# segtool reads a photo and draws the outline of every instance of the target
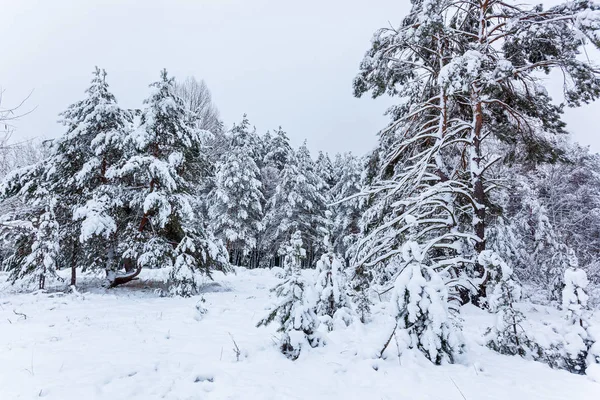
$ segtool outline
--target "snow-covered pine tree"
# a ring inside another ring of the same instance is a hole
[[[315,289],[318,297],[316,309],[317,314],[330,330],[341,324],[348,326],[352,321],[352,306],[347,293],[348,289],[348,282],[344,271],[343,260],[336,254],[330,241],[330,235],[325,236],[325,247],[327,250],[316,263],[316,278]]]
[[[550,300],[560,301],[563,284],[563,277],[565,272],[568,267],[578,267],[578,262],[576,256],[561,239],[550,222],[545,207],[536,201],[537,208],[530,213],[538,218],[534,226],[534,247],[531,255],[532,263],[535,269],[539,269],[541,283],[549,289]]]
[[[432,362],[439,365],[444,362],[454,363],[463,351],[464,345],[460,330],[451,319],[448,307],[448,292],[445,284],[439,274],[425,263],[424,253],[421,247],[415,240],[415,235],[417,231],[417,219],[409,215],[405,217],[411,230],[408,239],[401,248],[401,256],[394,261],[402,264],[400,271],[394,282],[391,299],[397,323],[396,333],[401,348],[418,349]]]
[[[262,156],[261,163],[261,165],[264,165],[265,158],[268,153],[269,153],[271,144],[273,138],[270,131],[268,131],[260,138],[261,140],[260,152]]]
[[[294,152],[289,143],[289,139],[286,133],[280,126],[274,133],[270,141],[267,145],[267,151],[263,161],[264,165],[273,167],[280,171],[282,171],[287,164],[291,161],[291,157]]]
[[[486,250],[479,254],[479,264],[485,267],[490,279],[490,283],[487,287],[488,292],[487,296],[489,310],[496,313],[496,324],[488,330],[485,335],[488,347],[502,354],[517,355],[539,359],[544,352],[528,335],[522,323],[525,319],[524,314],[515,308],[515,304],[521,297],[521,288],[513,278],[513,271],[496,253],[490,250]]]
[[[314,258],[320,255],[324,232],[326,203],[322,193],[323,181],[315,174],[314,167],[306,146],[302,146],[297,154],[291,153],[281,172],[279,184],[275,187],[275,192],[267,204],[265,215],[265,237],[263,241],[264,252],[274,255],[288,237],[297,230],[302,232],[303,240],[308,246],[307,258],[304,262],[311,266]]]
[[[335,185],[331,189],[331,203],[334,203],[330,208],[334,217],[331,238],[333,247],[335,252],[342,255],[348,260],[346,253],[349,247],[355,242],[360,230],[359,224],[361,212],[361,197],[357,195],[360,193],[362,187],[361,182],[362,166],[360,160],[350,153],[337,154],[333,174],[337,176]]]
[[[565,150],[568,162],[540,166],[538,173],[534,177],[534,183],[541,199],[547,211],[547,215],[555,231],[560,232],[560,239],[575,252],[579,262],[580,268],[585,269],[591,282],[600,283],[600,276],[595,276],[587,267],[595,262],[597,253],[600,248],[600,175],[600,155],[591,153],[589,149],[575,144],[570,144]]]
[[[196,192],[207,175],[207,165],[204,144],[210,133],[196,128],[194,117],[173,90],[174,81],[163,69],[159,81],[151,84],[152,92],[149,98],[144,101],[145,107],[142,112],[139,126],[130,137],[130,143],[134,146],[133,155],[121,164],[111,170],[109,176],[120,180],[124,186],[126,210],[128,223],[120,242],[121,258],[135,261],[137,274],[143,268],[172,267],[168,283],[171,294],[187,296],[197,292],[196,271],[209,276],[213,269],[227,270],[229,266],[227,252],[222,243],[218,242],[193,212],[194,204],[198,199]]]
[[[464,122],[464,137],[468,142],[465,148],[469,159],[466,170],[469,175],[468,190],[473,201],[471,213],[474,232],[479,239],[475,244],[475,250],[480,254],[486,247],[486,216],[489,212],[488,193],[495,187],[490,172],[496,162],[509,159],[513,161],[526,160],[555,161],[561,153],[551,135],[564,134],[564,123],[559,119],[563,107],[554,105],[536,73],[541,72],[547,73],[556,68],[564,72],[565,81],[574,83],[564,85],[567,105],[574,106],[594,100],[600,93],[600,77],[596,67],[576,57],[588,37],[597,47],[600,26],[597,15],[598,6],[589,1],[567,2],[545,10],[540,6],[521,5],[508,7],[503,1],[495,0],[473,3],[466,0],[447,4],[454,12],[450,24],[452,28],[461,27],[452,34],[457,44],[448,62],[441,70],[439,82],[453,100],[470,106],[466,115],[455,114]],[[502,151],[492,151],[488,143],[498,141],[506,145]]]
[[[511,240],[507,238],[493,238],[492,246],[498,247],[511,242],[516,245],[519,252],[512,255],[501,252],[502,257],[513,267],[520,281],[538,286],[549,293],[553,300],[559,300],[564,270],[577,258],[580,268],[585,269],[591,282],[600,282],[593,271],[596,251],[600,239],[598,219],[600,215],[600,190],[597,156],[589,154],[587,150],[575,145],[564,146],[568,163],[542,164],[535,167],[518,165],[506,166],[506,174],[512,177],[504,189],[495,191],[508,200],[502,205],[504,225],[515,237]],[[497,226],[491,226],[492,230],[497,230]],[[573,250],[575,258],[570,254]]]
[[[302,259],[306,258],[306,252],[302,245],[302,236],[300,231],[296,231],[292,235],[289,243],[285,248],[286,253],[284,258],[286,277],[284,281],[271,290],[277,295],[277,304],[266,317],[259,322],[257,326],[267,325],[275,321],[280,325],[278,331],[282,333],[281,341],[281,352],[294,361],[298,358],[303,348],[309,347],[316,347],[322,344],[322,340],[317,330],[319,321],[315,312],[316,302],[316,296],[313,290],[313,284],[302,277],[301,272]]]
[[[570,267],[565,270],[564,275],[564,287],[562,297],[564,311],[567,325],[565,331],[565,349],[566,353],[564,361],[566,369],[573,373],[584,374],[588,363],[595,362],[593,355],[590,354],[590,349],[594,343],[588,331],[589,323],[587,314],[588,312],[588,296],[585,291],[588,284],[588,280],[585,271],[577,268]]]
[[[394,121],[380,133],[379,148],[369,162],[369,184],[364,189],[366,207],[360,224],[363,235],[352,248],[352,263],[363,269],[370,269],[376,284],[386,283],[398,272],[396,263],[389,262],[404,244],[408,228],[405,221],[407,215],[416,218],[417,237],[425,250],[433,268],[452,284],[449,291],[453,300],[460,293],[468,292],[473,285],[465,281],[465,271],[471,270],[475,260],[470,247],[479,240],[468,229],[469,216],[464,214],[472,199],[461,179],[461,132],[468,124],[453,116],[459,105],[450,101],[445,87],[438,83],[441,71],[450,59],[450,38],[453,32],[444,22],[444,10],[448,2],[439,0],[430,2],[416,1],[399,29],[381,29],[374,36],[372,49],[368,51],[361,65],[362,71],[355,81],[355,94],[359,96],[370,90],[375,98],[385,93],[402,98],[402,103],[388,111]]]
[[[57,274],[60,253],[59,232],[59,226],[54,213],[56,205],[56,200],[51,194],[47,194],[47,198],[41,201],[42,212],[31,215],[31,227],[20,232],[15,239],[15,251],[4,261],[3,265],[10,273],[9,279],[14,283],[18,281],[33,282],[37,283],[38,289],[44,289],[48,280],[63,281]]]
[[[209,217],[211,221],[211,226],[217,236],[225,241],[233,263],[240,266],[251,250],[256,248],[258,234],[263,230],[262,221],[263,217],[262,204],[264,200],[261,188],[260,171],[252,156],[255,144],[248,129],[250,125],[245,117],[241,124],[233,127],[229,134],[231,142],[228,150],[217,164],[216,169],[216,186],[210,197]]]
[[[598,6],[589,1],[568,2],[545,10],[541,6],[511,5],[499,0],[480,1],[416,0],[400,28],[379,29],[374,38],[372,47],[361,64],[361,72],[355,83],[356,96],[371,91],[375,97],[385,93],[402,98],[402,104],[390,109],[393,121],[381,134],[380,146],[391,151],[381,151],[379,176],[368,192],[377,200],[372,207],[379,212],[365,213],[365,217],[391,214],[380,211],[388,208],[395,209],[391,216],[382,220],[372,219],[365,224],[372,227],[367,238],[361,246],[364,251],[357,261],[384,260],[399,244],[391,229],[401,230],[402,214],[428,215],[429,224],[419,224],[447,250],[436,252],[439,267],[450,262],[468,272],[477,255],[486,249],[486,221],[495,208],[490,202],[490,193],[498,186],[491,172],[497,162],[556,161],[561,153],[554,143],[553,135],[566,133],[560,117],[562,107],[553,104],[537,73],[560,69],[569,83],[564,85],[567,105],[575,106],[592,101],[600,95],[600,78],[597,69],[588,62],[580,60],[577,56],[586,39],[599,46]],[[484,274],[484,267],[476,263],[470,282],[461,286],[481,285],[478,296],[485,292],[485,279],[473,283],[473,278]],[[492,151],[491,143],[503,143]],[[409,210],[418,205],[420,211]]]
[[[0,189],[2,200],[14,199],[20,203],[9,216],[3,216],[8,222],[3,227],[4,238],[13,243],[12,252],[2,261],[2,269],[9,272],[9,280],[14,284],[18,279],[27,278],[27,274],[35,274],[29,277],[31,282],[36,280],[39,288],[44,281],[39,273],[43,265],[37,263],[39,257],[30,257],[35,244],[38,249],[42,245],[38,241],[46,236],[38,229],[42,226],[39,222],[45,219],[44,215],[48,216],[49,208],[48,182],[46,175],[49,164],[48,160],[43,160],[33,165],[23,167],[9,173],[2,182]]]
[[[36,232],[35,239],[32,246],[32,251],[25,260],[23,268],[33,270],[33,272],[27,272],[26,275],[38,275],[39,289],[44,289],[48,277],[59,280],[63,280],[57,276],[59,252],[60,252],[59,235],[59,225],[55,218],[54,211],[56,204],[56,198],[49,196],[44,212],[36,223]]]
[[[54,190],[64,194],[61,202],[68,196],[72,199],[71,221],[65,227],[64,241],[68,246],[72,265],[79,263],[83,265],[83,269],[105,269],[109,276],[122,267],[117,254],[118,239],[117,234],[117,226],[119,222],[120,196],[119,183],[108,178],[107,171],[129,155],[126,146],[126,141],[132,127],[132,115],[118,106],[116,98],[109,90],[105,71],[96,68],[91,86],[86,92],[88,96],[83,100],[71,105],[62,115],[62,123],[68,127],[68,131],[57,143],[55,160],[58,178]],[[76,281],[73,275],[72,284]]]
[[[91,268],[110,269],[115,268],[116,260],[110,256],[115,246],[115,239],[113,235],[116,230],[114,207],[116,199],[107,176],[108,167],[123,157],[123,142],[130,128],[131,116],[119,107],[114,96],[109,92],[105,71],[96,67],[85,99],[73,104],[62,115],[62,122],[67,128],[67,132],[53,143],[50,154],[43,162],[7,177],[5,181],[6,195],[23,195],[27,213],[37,208],[33,218],[44,221],[51,214],[52,226],[58,223],[58,238],[53,235],[42,235],[53,242],[46,245],[41,244],[35,248],[55,248],[58,242],[60,249],[56,256],[61,264],[71,266],[72,271],[71,284],[76,284],[75,268],[78,263],[85,269]],[[18,249],[21,259],[33,246],[28,249]],[[53,199],[53,204],[49,212],[48,197]]]
[[[329,190],[336,184],[336,179],[332,162],[328,154],[324,152],[320,150],[315,164],[316,171],[319,176],[324,182]]]
[[[306,204],[310,206],[311,210],[309,212],[305,211],[300,214],[305,226],[302,231],[304,235],[307,251],[307,261],[308,265],[313,266],[317,258],[325,251],[324,244],[324,240],[328,227],[328,222],[326,216],[328,209],[329,187],[317,171],[316,165],[312,158],[305,140],[298,150],[297,155],[299,171],[306,181],[306,195],[305,193]],[[315,191],[310,194],[310,190]]]

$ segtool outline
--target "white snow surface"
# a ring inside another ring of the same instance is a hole
[[[41,398],[59,400],[186,399],[361,399],[528,400],[599,399],[600,384],[589,377],[552,369],[544,364],[494,353],[481,345],[483,332],[494,322],[494,315],[469,306],[463,308],[464,332],[468,347],[463,364],[435,366],[418,353],[405,354],[400,361],[393,345],[386,352],[387,360],[374,358],[381,344],[389,335],[390,320],[376,315],[371,323],[364,325],[358,323],[327,333],[326,346],[303,350],[298,360],[290,361],[282,355],[276,345],[276,324],[259,328],[254,327],[274,300],[269,289],[280,281],[272,270],[246,270],[238,267],[236,274],[216,274],[214,282],[206,281],[203,295],[191,298],[159,297],[156,293],[168,270],[143,270],[140,280],[116,289],[98,289],[94,277],[79,273],[81,283],[77,292],[65,293],[52,291],[23,294],[8,286],[0,287],[0,400]],[[562,311],[537,305],[522,304],[522,309],[531,321],[561,323]],[[234,339],[240,349],[239,362],[234,349]],[[600,323],[597,314],[592,320],[597,327]],[[205,307],[208,312],[197,315]]]

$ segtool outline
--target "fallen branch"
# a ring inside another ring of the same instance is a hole
[[[464,400],[467,400],[463,393],[455,382],[450,376],[449,378],[457,389],[461,395]]]
[[[392,339],[392,338],[395,334],[398,325],[397,321],[391,334],[387,340],[384,346],[381,350],[379,354],[379,358],[382,358],[383,354],[389,345]]]
[[[24,318],[25,321],[27,319],[27,315],[23,313],[18,312],[15,310],[13,310],[13,312],[14,314],[19,316],[23,318]]]
[[[109,288],[113,288],[119,285],[127,283],[133,280],[141,273],[142,267],[138,266],[136,270],[133,272],[128,274],[120,275],[115,276],[112,280],[110,280]]]

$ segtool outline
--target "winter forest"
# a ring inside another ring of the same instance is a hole
[[[600,4],[587,0],[570,0],[548,8],[502,0],[411,0],[410,13],[375,32],[350,86],[356,97],[390,97],[394,105],[385,111],[390,122],[363,135],[377,135],[378,145],[364,154],[310,152],[307,142],[296,148],[273,114],[272,131],[256,131],[249,114],[227,126],[203,77],[176,77],[162,69],[136,109],[122,107],[112,91],[110,71],[92,67],[88,89],[59,115],[63,134],[54,140],[13,142],[12,121],[19,110],[0,108],[5,140],[0,150],[0,398],[199,399],[409,398],[414,399],[594,399],[600,390],[600,155],[577,143],[562,116],[565,109],[594,103],[600,95],[600,68],[586,54],[600,45]],[[561,77],[562,99],[551,98],[546,86],[549,73]]]

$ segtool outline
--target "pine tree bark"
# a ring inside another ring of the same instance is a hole
[[[77,241],[75,241],[73,247],[73,253],[71,259],[71,286],[76,286],[77,276],[76,268],[77,266],[76,259],[76,255],[78,247]]]

